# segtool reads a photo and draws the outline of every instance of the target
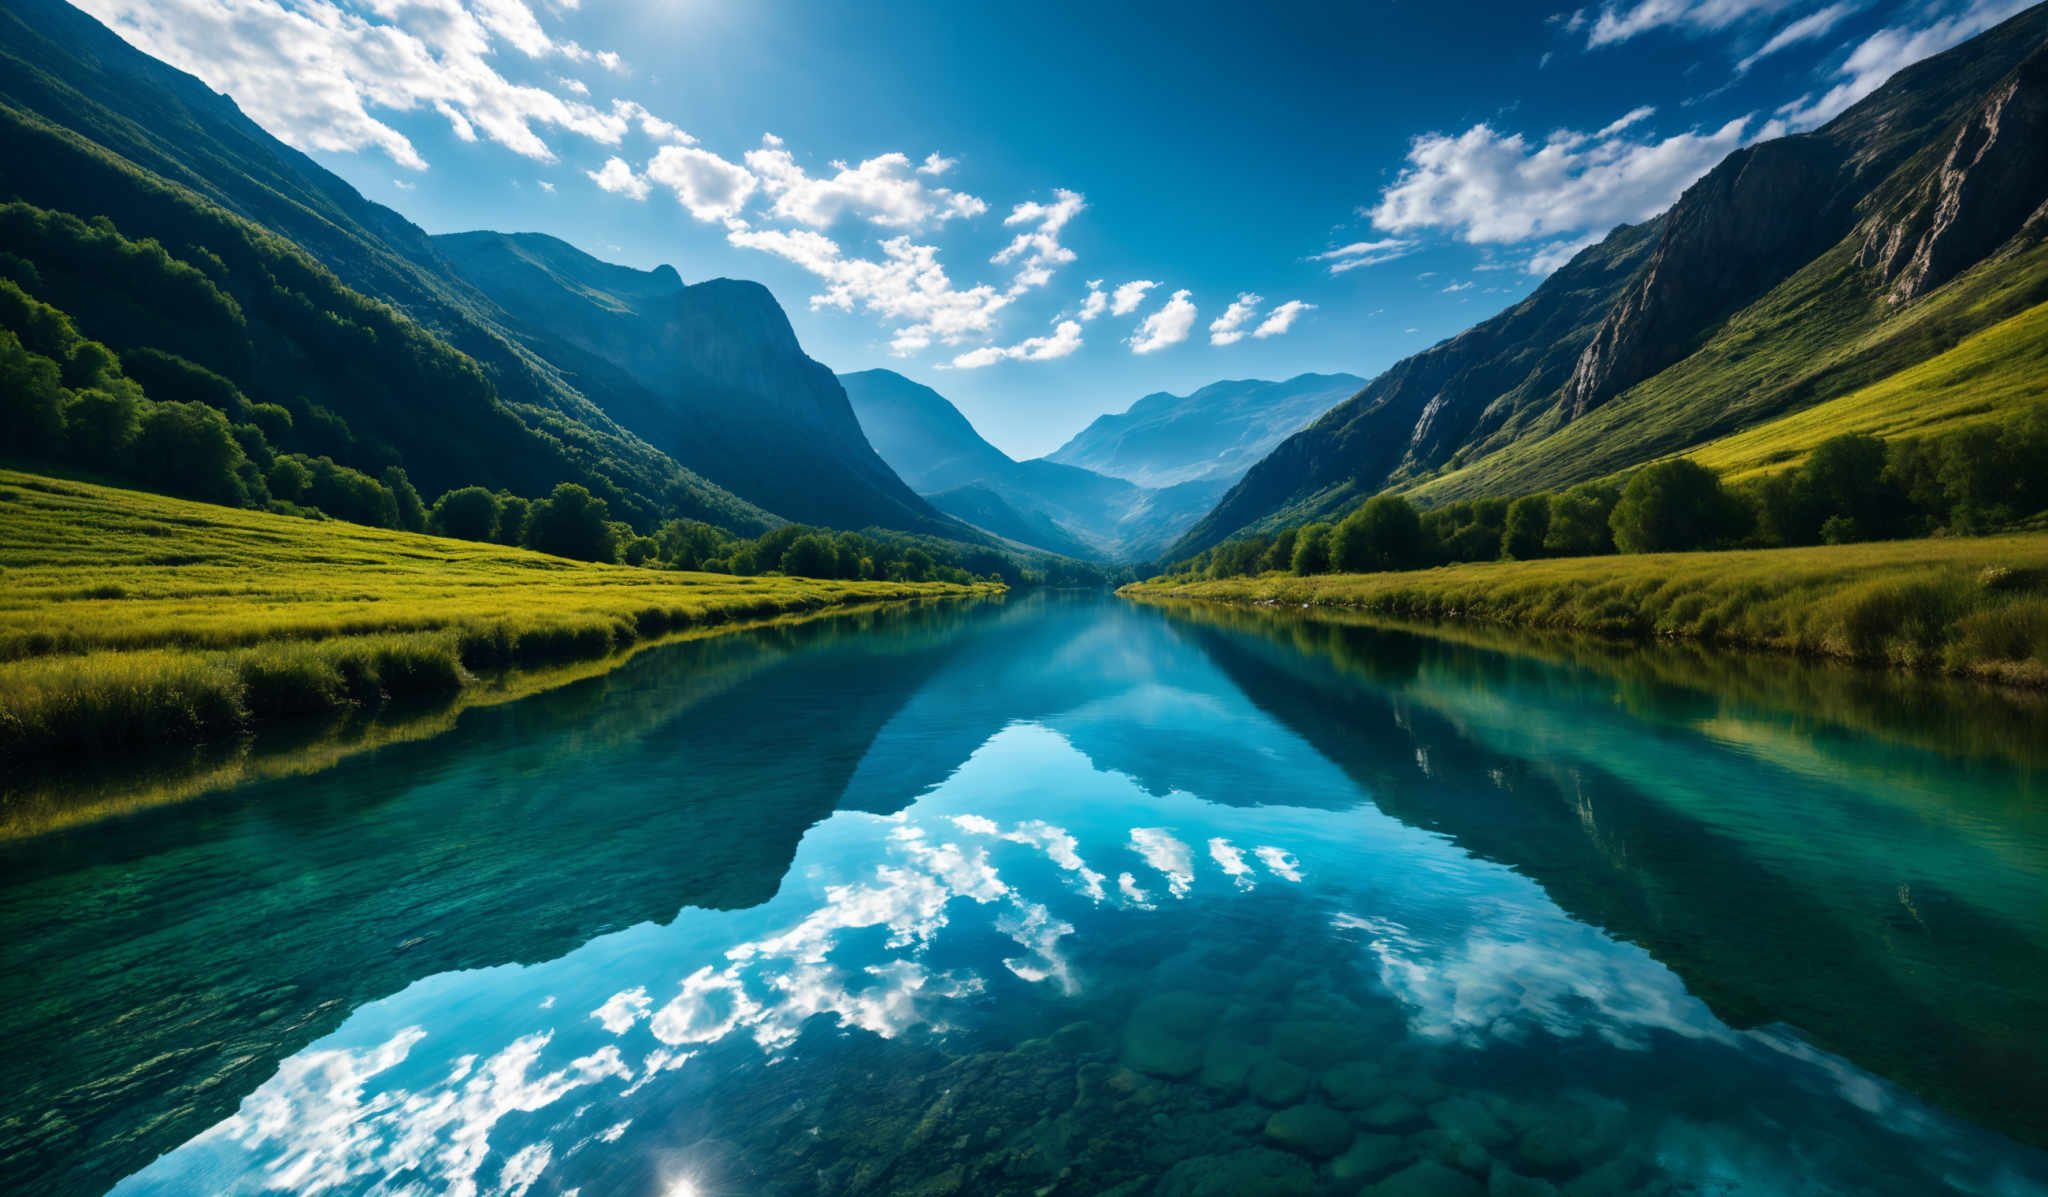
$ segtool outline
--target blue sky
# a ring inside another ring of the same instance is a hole
[[[886,366],[938,388],[1013,456],[1048,453],[1094,417],[1159,389],[1183,393],[1215,380],[1343,370],[1367,376],[1517,300],[1574,249],[1617,223],[1647,218],[1739,144],[1817,125],[1893,73],[2024,8],[2017,0],[1628,0],[1561,10],[1514,4],[1372,3],[1265,10],[1247,5],[796,3],[776,0],[83,0],[83,6],[141,47],[224,90],[265,127],[433,233],[481,228],[552,233],[612,261],[759,280],[774,290],[809,353],[840,371]]]

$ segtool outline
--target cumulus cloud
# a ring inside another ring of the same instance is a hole
[[[1110,305],[1111,314],[1119,316],[1128,315],[1139,307],[1148,292],[1160,285],[1156,280],[1135,280],[1119,285],[1114,291]]]
[[[1071,354],[1082,345],[1080,324],[1073,320],[1062,320],[1052,335],[1029,338],[1009,347],[983,347],[956,356],[951,363],[954,368],[969,369],[979,368],[1004,360],[1036,361],[1057,359]]]
[[[1374,225],[1389,234],[1441,229],[1472,243],[1518,242],[1641,221],[1663,210],[1687,186],[1728,153],[1743,144],[1750,119],[1741,117],[1711,131],[1688,131],[1664,139],[1627,137],[1634,113],[1595,135],[1561,130],[1539,144],[1481,123],[1456,136],[1430,132],[1412,141],[1405,168],[1369,212]]]
[[[1079,311],[1079,320],[1090,321],[1100,316],[1109,308],[1109,295],[1101,289],[1104,279],[1094,279],[1087,282],[1088,293]]]
[[[1441,289],[1443,293],[1454,293],[1470,289],[1474,284],[1468,280],[1450,284]]]
[[[758,179],[743,167],[698,147],[670,145],[663,147],[646,166],[646,178],[670,188],[694,218],[709,222],[737,218],[758,186]]]
[[[85,0],[81,6],[139,48],[229,93],[256,122],[298,148],[335,152],[378,150],[407,169],[424,170],[428,165],[409,139],[372,113],[435,110],[463,140],[487,139],[526,157],[549,162],[557,157],[540,130],[555,128],[615,146],[626,126],[616,115],[538,86],[513,84],[490,61],[501,45],[532,58],[583,54],[573,43],[554,44],[522,0],[450,0],[414,8],[386,2],[375,7],[380,22],[325,0],[246,0],[232,5],[209,0]]]
[[[635,173],[627,162],[618,157],[610,157],[599,170],[586,172],[587,176],[601,189],[611,193],[625,195],[635,200],[644,200],[652,188],[647,179]]]
[[[1056,267],[1072,262],[1077,255],[1060,243],[1060,235],[1066,224],[1086,207],[1083,195],[1066,189],[1058,189],[1051,204],[1033,201],[1017,204],[1004,222],[1005,226],[1027,226],[990,259],[993,264],[1017,264],[1017,271],[1012,284],[1013,293],[1045,285]]]
[[[1821,125],[1874,91],[1899,70],[1949,48],[1997,24],[2028,6],[2030,0],[1981,0],[1960,11],[1921,26],[1891,26],[1876,32],[1855,47],[1835,73],[1839,82],[1817,97],[1809,95],[1778,110],[1785,123],[1795,131]]]
[[[891,342],[892,351],[901,356],[929,347],[935,341],[953,344],[992,331],[996,316],[1013,298],[986,283],[962,290],[955,287],[938,260],[936,247],[914,243],[905,235],[883,241],[881,259],[847,258],[837,243],[814,231],[733,228],[727,233],[730,244],[776,254],[825,280],[826,290],[810,298],[812,308],[831,307],[850,312],[858,308],[900,325]]]
[[[1226,311],[1209,325],[1210,340],[1213,345],[1228,345],[1238,342],[1249,333],[1244,327],[1253,318],[1263,301],[1259,295],[1247,292],[1241,294],[1229,306]]]
[[[1252,333],[1253,338],[1264,339],[1286,333],[1301,315],[1315,309],[1316,305],[1297,300],[1293,300],[1282,304],[1272,310]]]
[[[637,122],[645,135],[655,140],[693,146],[698,140],[672,123],[654,114],[637,102],[629,100],[615,100],[612,107],[613,114],[622,119]]]
[[[957,163],[957,159],[944,157],[934,152],[927,155],[922,164],[917,169],[917,173],[935,176],[940,176],[951,170]]]
[[[1184,289],[1175,292],[1168,302],[1143,320],[1129,342],[1135,354],[1148,354],[1171,346],[1187,339],[1196,321],[1197,309],[1190,299],[1190,291]]]
[[[1556,241],[1538,248],[1527,262],[1525,268],[1528,273],[1539,277],[1548,275],[1564,265],[1585,248],[1597,243],[1604,238],[1604,232],[1594,232],[1575,238]]]
[[[1668,29],[1694,35],[1722,30],[1744,20],[1772,13],[1791,5],[1797,0],[1639,0],[1631,6],[1606,5],[1595,16],[1584,10],[1574,14],[1566,26],[1573,31],[1584,30],[1588,49],[1623,42],[1654,30]]]
[[[746,166],[757,176],[777,218],[823,230],[846,213],[890,229],[915,230],[954,218],[978,215],[987,210],[987,203],[975,196],[929,185],[918,175],[939,173],[928,169],[935,155],[921,168],[900,152],[885,153],[851,166],[836,161],[829,176],[810,176],[778,138],[768,136],[760,148],[745,153]]]
[[[1363,267],[1367,267],[1393,260],[1415,252],[1417,245],[1414,241],[1396,238],[1354,242],[1322,253],[1311,255],[1309,260],[1329,262],[1328,273],[1335,275]]]

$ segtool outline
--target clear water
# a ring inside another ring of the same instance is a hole
[[[2032,710],[1907,709],[1853,678],[1760,690],[1723,674],[1552,660],[1376,629],[1039,596],[820,622],[650,651],[611,675],[500,708],[467,711],[450,734],[110,823],[0,847],[0,1190],[27,1193],[733,1194],[770,1193],[2048,1193],[2048,831]]]

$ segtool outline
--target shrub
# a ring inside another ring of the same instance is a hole
[[[1609,518],[1615,544],[1624,553],[1684,551],[1709,547],[1729,540],[1740,524],[1737,506],[1714,472],[1690,460],[1681,458],[1652,464],[1637,472],[1627,483]]]
[[[1331,536],[1330,556],[1334,567],[1341,572],[1374,572],[1408,568],[1421,563],[1423,542],[1419,515],[1406,499],[1392,495],[1378,495],[1337,525]]]
[[[1507,510],[1501,549],[1501,554],[1511,559],[1524,560],[1541,556],[1549,528],[1551,511],[1551,495],[1535,494],[1516,499]]]

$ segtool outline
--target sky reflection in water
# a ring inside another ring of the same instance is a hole
[[[1214,1156],[1203,1175],[1249,1168],[1240,1191],[1315,1183],[1350,1191],[1364,1180],[1456,1165],[1481,1177],[1513,1166],[1570,1191],[1653,1191],[1666,1182],[1726,1192],[2042,1191],[2042,1156],[1939,1112],[1780,1027],[1733,1030],[1646,950],[1569,916],[1532,877],[1385,813],[1365,786],[1250,698],[1169,622],[1107,606],[1066,639],[1085,659],[1008,656],[941,671],[876,736],[848,789],[883,793],[900,758],[950,750],[961,729],[1003,707],[1004,669],[1065,679],[1057,700],[1026,702],[939,781],[892,815],[843,808],[808,831],[772,900],[743,910],[693,909],[596,938],[556,960],[434,975],[356,1011],[338,1030],[289,1059],[232,1116],[118,1185],[115,1193],[584,1193],[892,1191],[956,1167],[955,1183],[1003,1151],[1012,1175],[1072,1186],[1166,1173],[1161,1192],[1205,1192],[1174,1160]],[[1431,777],[1431,754],[1536,753],[1548,734],[1542,712],[1470,705],[1462,748],[1414,734],[1401,707],[1358,734],[1414,740],[1411,786]],[[1341,1143],[1281,1158],[1266,1151],[1268,1112],[1303,1101],[1343,1109]],[[1187,763],[1228,758],[1223,790],[1201,791]],[[1318,1060],[1289,1045],[1295,1027],[1324,1027]],[[1091,1136],[1125,1140],[1117,1174]],[[1546,1156],[1546,1134],[1577,1145]]]

